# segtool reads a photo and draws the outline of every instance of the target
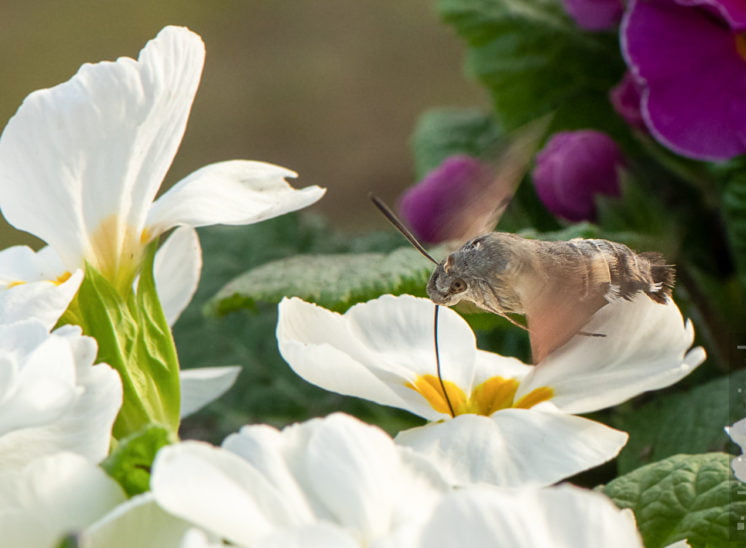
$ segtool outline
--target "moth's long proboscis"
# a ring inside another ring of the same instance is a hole
[[[456,417],[455,411],[448,395],[445,384],[442,377],[439,349],[438,338],[438,327],[439,307],[436,303],[434,313],[434,346],[436,362],[436,369],[437,375],[442,392],[452,417]]]
[[[379,198],[375,195],[371,193],[369,196],[372,202],[398,231],[404,235],[413,246],[424,256],[436,265],[439,264],[425,249],[424,247],[411,232],[397,217],[389,207]]]

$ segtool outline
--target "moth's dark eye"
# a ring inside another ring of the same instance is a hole
[[[459,278],[455,278],[452,282],[450,286],[450,293],[461,293],[467,289],[467,285],[465,281]]]

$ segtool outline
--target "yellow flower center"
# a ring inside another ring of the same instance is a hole
[[[149,233],[145,230],[138,233],[135,229],[122,222],[117,214],[112,214],[101,222],[90,238],[91,247],[85,259],[106,278],[121,292],[125,293],[133,282],[139,270],[144,249],[149,239]]]
[[[746,60],[746,33],[740,33],[735,35],[735,41],[736,49],[740,57],[744,60]]]
[[[511,408],[519,408],[528,409],[544,401],[550,400],[554,394],[553,388],[545,387],[540,387],[523,396],[516,401],[515,395],[519,386],[519,381],[515,379],[506,379],[498,376],[490,378],[474,388],[469,396],[458,386],[450,381],[443,381],[442,386],[438,376],[428,374],[419,376],[413,383],[406,383],[407,387],[416,391],[424,397],[434,410],[450,415],[449,400],[455,415],[468,414],[475,414],[489,416],[502,409]],[[443,391],[443,385],[448,396],[447,401]]]

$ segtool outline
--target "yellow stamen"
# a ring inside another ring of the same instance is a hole
[[[554,392],[552,388],[544,386],[533,390],[519,399],[518,401],[514,403],[513,407],[517,408],[528,409],[542,402],[550,400],[553,396]]]
[[[14,282],[9,282],[6,286],[7,289],[26,284],[28,282],[22,281],[12,281]]]
[[[53,283],[57,285],[61,285],[65,282],[71,277],[71,273],[66,271],[55,279],[56,280],[52,280]]]
[[[507,379],[496,376],[488,379],[473,389],[471,395],[467,397],[466,392],[451,381],[443,381],[450,402],[456,415],[467,414],[474,414],[489,416],[497,411],[508,408],[519,408],[528,409],[539,403],[551,399],[554,394],[553,388],[545,387],[538,388],[514,402],[516,392],[520,383],[515,379]],[[436,375],[427,374],[419,376],[413,383],[405,383],[407,387],[416,391],[421,394],[434,410],[446,414],[450,414],[450,410],[442,389],[440,381]]]
[[[439,412],[450,414],[450,409],[444,395],[439,379],[433,375],[427,374],[418,377],[414,384],[408,382],[406,386],[418,392],[426,399],[433,409]],[[466,396],[462,389],[454,383],[450,381],[443,381],[448,397],[456,415],[465,413]]]

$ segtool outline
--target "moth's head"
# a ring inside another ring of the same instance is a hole
[[[505,309],[500,302],[500,296],[505,293],[503,277],[510,271],[513,254],[511,243],[513,235],[501,233],[490,233],[471,240],[440,263],[433,272],[428,283],[427,292],[431,300],[440,305],[453,305],[463,300],[469,301],[488,309],[492,308]]]

